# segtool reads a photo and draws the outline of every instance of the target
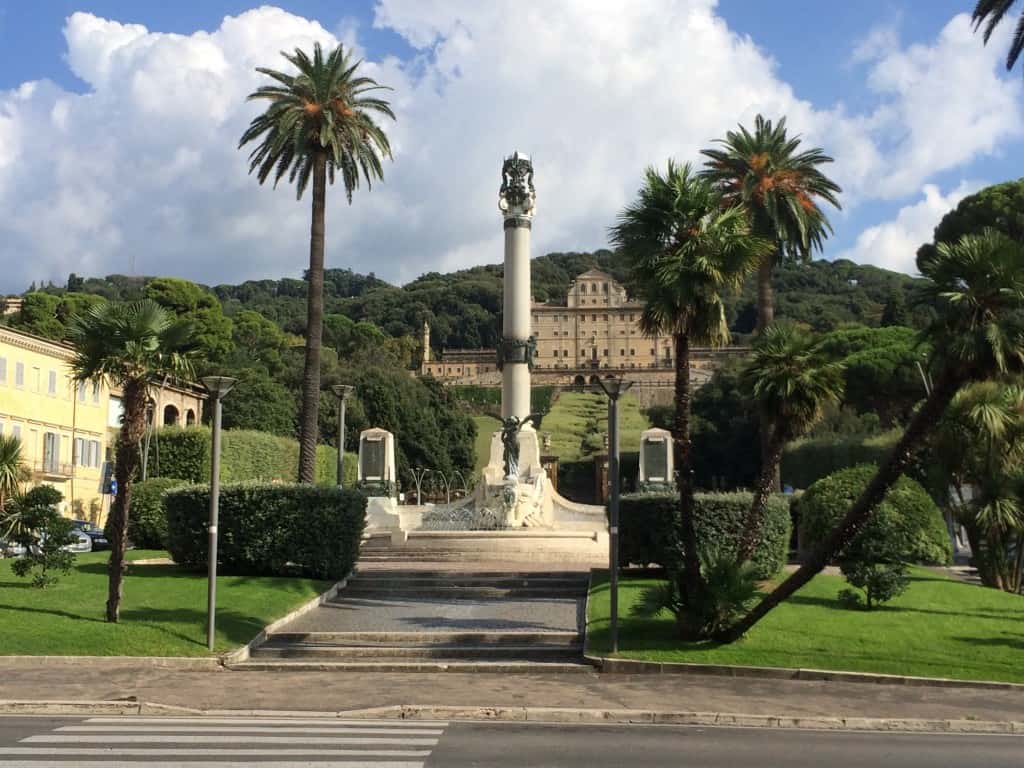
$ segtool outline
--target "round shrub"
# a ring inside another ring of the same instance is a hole
[[[952,556],[949,536],[940,510],[922,486],[913,479],[903,477],[896,483],[876,510],[858,538],[881,540],[898,540],[906,536],[905,557],[907,561],[928,564],[948,564]],[[847,512],[877,472],[877,466],[867,464],[839,471],[812,484],[802,496],[797,507],[805,547],[810,548],[822,541]]]
[[[218,561],[224,573],[244,575],[285,575],[298,574],[321,579],[340,579],[350,573],[357,559],[365,523],[366,497],[357,491],[298,484],[237,483],[222,485],[219,500]],[[168,549],[174,561],[189,568],[202,569],[207,565],[209,485],[173,489],[164,495],[168,527]]]
[[[678,566],[680,555],[679,538],[675,523],[678,518],[678,494],[635,494],[622,497],[620,507],[620,549],[623,562],[641,565],[658,564],[669,568]],[[743,522],[754,497],[748,492],[729,493],[702,493],[695,496],[695,525],[699,541],[714,544],[722,555],[735,554],[743,529]],[[754,574],[759,579],[771,578],[781,570],[788,558],[791,524],[789,505],[786,496],[771,496],[766,507],[761,542],[752,559]]]
[[[129,514],[128,539],[137,547],[145,549],[167,549],[167,522],[163,499],[164,493],[169,490],[187,484],[186,480],[160,477],[150,479],[132,486]]]

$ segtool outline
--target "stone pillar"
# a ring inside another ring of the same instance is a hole
[[[530,415],[530,373],[535,345],[531,323],[530,237],[535,199],[532,162],[528,156],[516,152],[505,160],[502,171],[502,183],[499,194],[499,208],[503,214],[505,236],[504,247],[503,314],[502,338],[498,351],[498,365],[503,374],[502,387],[502,418],[515,417],[522,420]]]

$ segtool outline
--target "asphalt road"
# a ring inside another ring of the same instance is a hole
[[[185,766],[189,768],[241,768],[250,764],[279,768],[414,768],[437,765],[446,768],[573,768],[669,766],[676,768],[731,768],[744,765],[787,768],[940,768],[956,766],[1017,767],[1022,764],[1024,741],[1021,737],[816,732],[812,731],[652,726],[561,725],[457,722],[447,723],[383,720],[367,721],[303,718],[261,718],[15,717],[0,717],[0,768],[59,766],[86,768],[127,768]]]

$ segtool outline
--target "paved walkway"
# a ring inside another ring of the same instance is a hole
[[[187,672],[153,668],[148,664],[51,666],[44,663],[15,666],[0,659],[0,698],[30,700],[91,700],[136,697],[141,701],[205,709],[347,710],[389,705],[419,705],[485,707],[537,706],[550,707],[625,708],[802,716],[897,717],[999,720],[1024,720],[1024,696],[1018,691],[955,689],[870,684],[788,680],[762,680],[697,676],[621,675],[592,673],[558,674],[291,672]]]

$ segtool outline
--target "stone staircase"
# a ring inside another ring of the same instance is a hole
[[[487,571],[370,569],[356,573],[338,595],[313,612],[272,633],[252,651],[249,660],[233,667],[254,670],[415,672],[584,672],[593,670],[583,659],[582,615],[588,584],[587,571]]]
[[[586,531],[558,531],[527,529],[492,531],[415,531],[402,535],[403,541],[394,541],[389,533],[374,533],[364,537],[360,557],[360,566],[364,568],[383,563],[390,567],[400,564],[433,563],[470,563],[477,567],[482,563],[493,562],[529,564],[536,563],[548,568],[553,563],[579,567],[606,565],[608,557],[608,537]]]

